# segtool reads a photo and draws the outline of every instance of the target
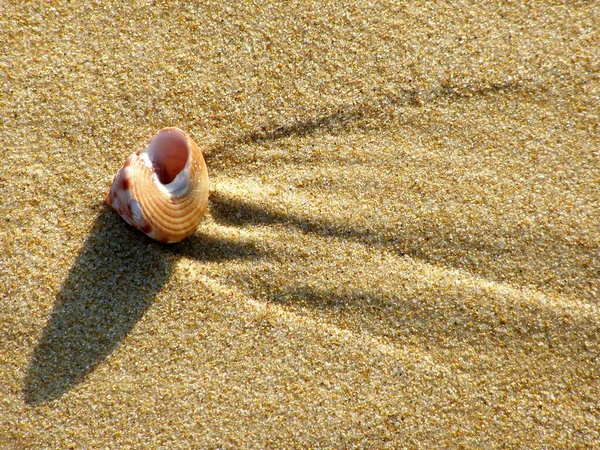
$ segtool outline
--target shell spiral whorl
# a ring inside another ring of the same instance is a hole
[[[208,204],[208,176],[205,160],[197,144],[184,132],[177,128],[164,128],[157,133],[144,147],[129,157],[115,176],[110,190],[104,201],[129,224],[139,229],[155,240],[167,243],[178,242],[193,234],[201,220]]]

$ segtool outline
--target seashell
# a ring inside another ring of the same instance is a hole
[[[166,243],[178,242],[193,234],[199,224],[208,205],[208,176],[205,160],[197,144],[184,132],[177,128],[164,128],[157,133],[144,147],[129,157],[115,176],[110,190],[104,201],[130,225],[139,229],[153,239]]]

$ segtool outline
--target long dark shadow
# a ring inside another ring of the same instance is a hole
[[[573,348],[574,360],[591,364],[598,356],[590,349],[581,349],[581,343],[573,340],[571,336],[586,336],[592,342],[596,342],[600,333],[600,325],[589,317],[566,316],[559,310],[530,305],[529,309],[508,322],[502,320],[502,315],[483,314],[472,307],[465,307],[461,293],[447,294],[433,311],[427,302],[407,301],[401,295],[384,295],[362,290],[354,293],[350,290],[333,292],[315,288],[305,284],[305,280],[290,280],[289,284],[283,286],[265,280],[262,287],[272,302],[287,306],[303,306],[334,313],[329,316],[332,321],[339,320],[342,327],[348,327],[351,320],[363,332],[397,341],[417,339],[427,347],[480,349],[481,353],[492,352],[510,339],[517,340],[521,347],[539,351],[538,343],[543,340],[549,343]],[[510,333],[505,333],[508,326],[512,329]],[[487,308],[482,304],[482,311]]]
[[[597,356],[590,351],[581,351],[579,342],[572,343],[571,336],[585,336],[591,342],[596,342],[600,333],[599,325],[587,316],[582,317],[565,315],[563,311],[545,307],[529,305],[518,319],[508,323],[502,319],[503,314],[481,314],[478,310],[464,306],[464,300],[459,292],[448,292],[433,313],[427,302],[406,301],[401,292],[396,295],[384,295],[363,290],[331,291],[312,287],[303,275],[282,284],[265,277],[260,279],[260,291],[268,301],[286,306],[306,306],[314,310],[321,310],[331,314],[331,321],[340,320],[340,326],[348,327],[351,320],[348,315],[355,317],[357,327],[362,331],[368,330],[371,334],[394,340],[412,339],[416,337],[427,346],[436,347],[447,345],[482,349],[482,353],[505,343],[507,336],[518,336],[519,343],[525,348],[537,349],[541,331],[545,340],[553,345],[572,346],[580,362],[587,364]],[[224,194],[213,191],[211,209],[212,217],[218,222],[232,226],[257,225],[284,225],[300,232],[351,240],[435,263],[418,245],[418,232],[408,229],[401,233],[389,232],[384,238],[367,224],[364,228],[291,213],[287,211],[277,211],[250,201],[230,197]],[[442,251],[443,232],[424,231],[434,246]],[[466,240],[459,243],[468,249],[478,246],[477,242]],[[459,266],[446,252],[443,263]],[[494,248],[482,248],[489,254],[493,254]],[[515,330],[507,335],[505,329],[510,326]],[[458,319],[450,323],[448,318],[453,316]],[[482,325],[465,327],[465,323]],[[565,247],[559,243],[560,250],[564,251]],[[512,309],[513,305],[506,305],[506,309]],[[553,257],[560,257],[558,251]]]
[[[505,233],[497,235],[495,240],[503,240],[511,245],[500,246],[473,230],[462,232],[437,226],[423,226],[416,228],[407,225],[401,229],[375,228],[370,224],[359,226],[295,214],[288,211],[277,211],[251,201],[234,198],[218,192],[212,192],[211,214],[217,222],[235,226],[243,226],[249,224],[281,224],[298,229],[302,232],[353,240],[371,246],[387,249],[399,255],[406,255],[435,264],[448,265],[459,269],[465,267],[460,255],[485,255],[488,260],[495,261],[504,257],[510,264],[503,267],[504,271],[512,270],[512,280],[519,282],[523,277],[523,283],[536,280],[540,287],[548,287],[549,283],[543,277],[543,271],[551,271],[556,274],[560,284],[556,283],[551,287],[568,294],[573,294],[596,301],[594,289],[583,290],[581,278],[586,279],[590,287],[598,283],[598,266],[582,266],[582,272],[574,274],[563,268],[562,261],[567,258],[577,261],[593,261],[597,250],[593,247],[573,244],[556,235],[550,235],[542,229],[532,229],[533,239],[541,245],[534,246],[526,239]],[[494,265],[480,267],[478,274],[499,281],[504,281],[503,273],[498,274]],[[527,281],[522,274],[524,265],[534,266],[534,264],[543,269],[538,279],[535,273],[529,272]],[[445,236],[452,231],[454,238],[450,243]]]
[[[280,123],[267,123],[260,125],[253,129],[235,136],[205,150],[205,158],[210,166],[222,159],[226,157],[229,164],[232,159],[240,158],[241,162],[245,155],[239,154],[239,145],[256,143],[263,141],[274,141],[292,136],[301,138],[319,131],[332,131],[342,129],[349,124],[353,124],[365,118],[386,117],[386,112],[390,107],[421,106],[424,101],[431,102],[444,98],[451,98],[457,100],[481,97],[500,92],[509,93],[519,92],[532,94],[548,90],[536,82],[509,82],[477,84],[465,87],[446,82],[432,89],[399,89],[394,92],[376,95],[357,103],[336,105],[325,109],[303,118]]]
[[[233,198],[214,190],[211,195],[211,213],[217,222],[228,225],[241,226],[248,224],[286,224],[294,227],[306,233],[313,233],[326,236],[355,239],[367,243],[376,243],[376,237],[367,227],[363,229],[350,227],[343,224],[338,224],[321,219],[299,216],[286,211],[274,211],[250,201]]]
[[[103,207],[81,252],[57,295],[55,307],[36,347],[25,377],[23,391],[26,403],[33,405],[44,403],[57,398],[84,380],[118,345],[144,315],[168,280],[175,261],[181,256],[188,256],[198,260],[211,261],[223,259],[258,258],[262,255],[253,245],[220,240],[216,238],[197,234],[182,243],[171,245],[157,243],[127,225],[115,214]]]

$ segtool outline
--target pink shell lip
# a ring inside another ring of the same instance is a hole
[[[195,231],[208,205],[208,178],[206,166],[202,153],[195,142],[183,131],[178,128],[164,128],[157,133],[144,147],[129,157],[115,176],[110,189],[104,201],[129,224],[138,229],[157,241],[172,243],[185,239]]]
[[[173,128],[168,128],[162,130],[151,140],[143,151],[147,153],[149,159],[160,182],[165,185],[170,184],[180,172],[184,169],[189,158],[190,151],[188,138],[183,131]]]

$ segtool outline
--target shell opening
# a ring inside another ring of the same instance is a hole
[[[144,151],[151,163],[158,180],[165,185],[169,185],[186,166],[189,156],[189,148],[187,138],[181,131],[174,129],[166,129],[155,137],[148,145]]]

